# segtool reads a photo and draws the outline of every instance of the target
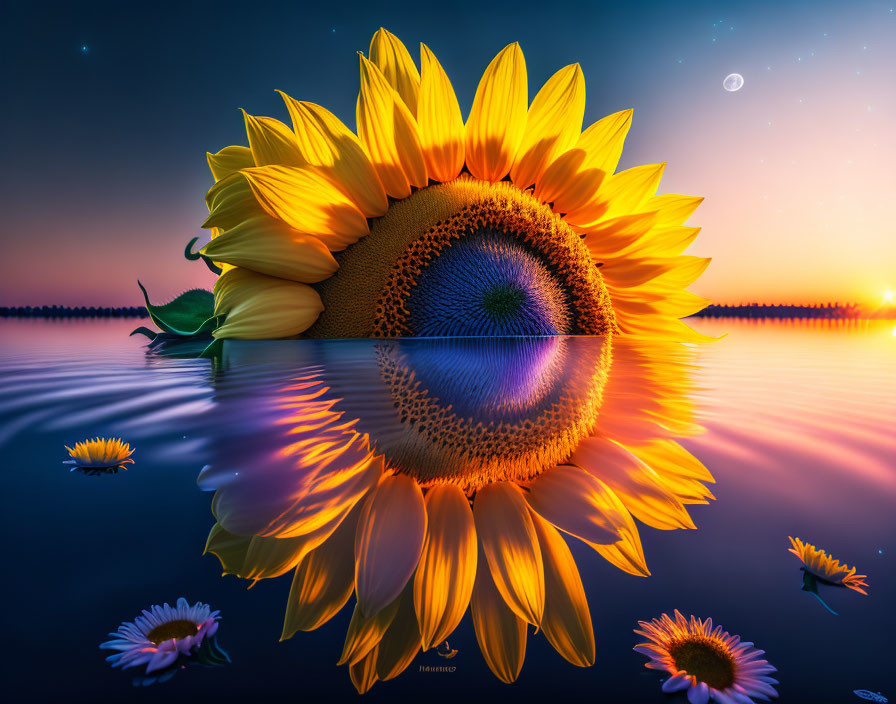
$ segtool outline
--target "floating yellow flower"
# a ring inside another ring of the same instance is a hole
[[[63,463],[74,465],[71,471],[80,470],[90,474],[113,473],[126,468],[126,465],[135,463],[131,456],[134,451],[128,443],[124,443],[121,439],[102,439],[98,437],[92,440],[86,440],[76,443],[73,448],[65,446],[71,458]]]
[[[361,55],[356,134],[325,108],[282,94],[293,128],[271,118],[244,114],[249,146],[231,146],[207,157],[215,182],[206,199],[210,214],[204,225],[213,236],[200,255],[224,269],[215,286],[215,315],[225,317],[214,333],[217,338],[350,337],[622,333],[701,339],[678,319],[702,309],[707,301],[686,291],[710,260],[681,255],[700,230],[683,224],[703,199],[684,195],[655,195],[665,164],[651,164],[615,173],[632,117],[631,110],[614,113],[582,131],[586,83],[578,63],[556,72],[529,102],[526,66],[519,44],[510,44],[493,59],[481,79],[466,124],[447,75],[429,48],[422,44],[420,70],[398,38],[381,28],[373,37],[368,58]]]
[[[824,551],[797,538],[789,537],[792,547],[787,549],[804,563],[804,571],[813,578],[811,585],[804,583],[804,590],[815,592],[815,581],[832,586],[846,587],[867,596],[865,589],[868,585],[865,581],[867,575],[857,574],[856,568],[851,568],[835,559]]]
[[[514,682],[523,666],[529,624],[536,626],[563,657],[579,667],[594,663],[595,641],[587,598],[567,540],[578,537],[616,567],[637,576],[649,575],[635,519],[658,529],[694,528],[686,507],[713,498],[704,484],[713,480],[707,470],[674,439],[697,432],[688,395],[688,349],[674,342],[556,336],[537,338],[355,340],[258,345],[228,341],[223,349],[231,380],[245,364],[250,371],[269,368],[278,356],[305,369],[271,396],[272,382],[259,383],[256,399],[222,395],[216,413],[240,418],[240,435],[216,442],[213,461],[200,477],[200,487],[216,490],[212,506],[216,521],[206,548],[218,556],[226,572],[254,582],[294,572],[282,637],[316,629],[334,616],[355,595],[356,603],[341,657],[359,691],[400,674],[420,651],[434,648],[451,636],[469,606],[480,649],[493,673],[504,682]]]
[[[648,642],[637,645],[633,649],[648,657],[647,668],[667,671],[671,675],[662,685],[663,692],[670,693],[686,690],[690,704],[707,704],[710,700],[722,704],[751,704],[755,700],[767,701],[778,696],[773,686],[778,682],[769,675],[777,669],[760,657],[765,651],[755,649],[752,643],[742,642],[739,636],[732,636],[720,626],[714,627],[711,619],[686,618],[676,609],[674,619],[665,614],[648,622],[640,621],[635,633],[646,638]]]

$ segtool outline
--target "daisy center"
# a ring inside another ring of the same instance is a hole
[[[727,650],[718,644],[705,639],[684,639],[670,646],[669,652],[677,668],[695,677],[700,682],[704,682],[709,686],[719,690],[724,690],[733,685],[735,681],[735,668],[733,659]]]
[[[152,629],[147,635],[147,639],[157,645],[171,639],[176,639],[180,640],[192,635],[198,633],[199,627],[194,622],[187,620],[179,619],[166,622]]]

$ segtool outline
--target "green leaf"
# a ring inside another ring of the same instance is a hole
[[[158,333],[144,326],[140,326],[131,332],[129,336],[132,336],[136,334],[142,334],[151,340],[150,341],[154,340]]]
[[[189,336],[209,333],[218,325],[218,318],[214,316],[214,295],[209,291],[198,289],[192,289],[182,294],[167,304],[161,305],[154,305],[150,303],[145,287],[138,280],[138,285],[143,293],[147,310],[153,322],[165,332],[183,336]]]

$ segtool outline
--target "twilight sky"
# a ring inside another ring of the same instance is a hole
[[[192,286],[210,287],[214,279],[201,263],[185,261],[180,252],[207,215],[202,196],[211,183],[204,152],[247,142],[238,108],[289,121],[276,89],[327,106],[353,127],[358,81],[357,50],[367,51],[372,33],[382,24],[400,37],[416,57],[420,40],[430,45],[447,71],[466,115],[482,70],[503,46],[518,39],[526,55],[531,96],[556,69],[578,60],[585,72],[588,94],[586,125],[606,114],[631,106],[636,112],[620,167],[668,161],[660,191],[705,195],[707,200],[690,221],[704,229],[690,252],[715,259],[694,290],[718,302],[852,300],[874,304],[896,286],[896,170],[896,0],[733,2],[598,2],[374,3],[228,2],[209,3],[18,3],[5,11],[0,46],[3,102],[2,127],[0,304],[122,305],[139,303],[138,277],[160,302]],[[744,88],[731,94],[721,87],[730,72],[743,74]]]

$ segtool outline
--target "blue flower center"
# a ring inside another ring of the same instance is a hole
[[[483,229],[452,242],[421,274],[406,303],[414,332],[421,336],[541,336],[565,334],[569,329],[566,296],[562,287],[539,257],[522,243],[503,233]]]

